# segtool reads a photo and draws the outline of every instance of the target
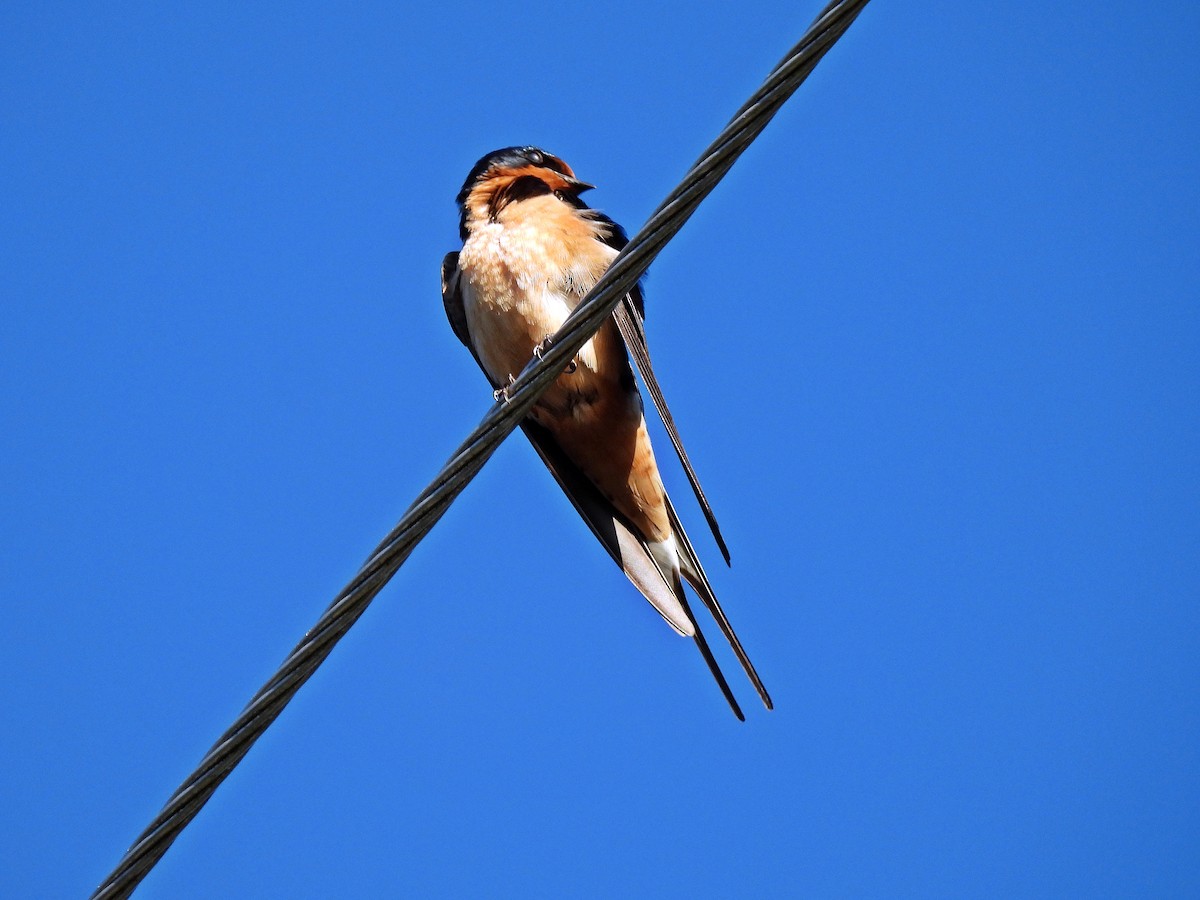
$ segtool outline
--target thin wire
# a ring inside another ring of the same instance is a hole
[[[495,404],[347,585],[176,792],[93,895],[93,900],[128,897],[315,670],[502,442],[524,418],[537,399],[611,313],[693,212],[862,10],[869,0],[835,0],[824,9],[795,47],[782,60],[620,254],[564,324],[541,359],[530,362],[507,391],[507,401]]]

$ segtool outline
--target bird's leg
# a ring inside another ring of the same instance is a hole
[[[511,374],[508,375],[508,384],[503,388],[498,389],[493,392],[493,397],[496,402],[508,402],[509,398],[508,393],[509,388],[515,383],[515,377]]]
[[[553,344],[553,340],[552,336],[546,336],[539,344],[535,345],[533,352],[535,357],[541,361],[546,351],[550,349]],[[573,374],[577,369],[577,362],[573,358],[564,369],[565,374]]]

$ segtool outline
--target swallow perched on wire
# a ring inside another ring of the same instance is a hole
[[[539,399],[522,426],[537,452],[601,543],[644,596],[678,633],[692,637],[737,718],[745,718],[690,609],[682,583],[690,584],[715,619],[767,708],[773,703],[725,615],[664,488],[647,432],[642,402],[630,364],[631,354],[664,424],[727,564],[730,556],[651,368],[643,327],[644,299],[636,286]],[[570,312],[579,304],[628,240],[617,224],[579,199],[592,185],[579,180],[564,161],[536,147],[509,147],[489,153],[474,165],[457,197],[463,248],[446,256],[442,266],[443,301],[451,326],[496,389],[497,400],[534,355],[541,355]]]

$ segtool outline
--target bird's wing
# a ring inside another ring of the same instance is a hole
[[[441,265],[441,284],[443,301],[448,320],[454,333],[482,367],[470,338],[467,320],[459,283],[458,252],[451,252],[446,254]]]
[[[630,353],[677,453],[700,507],[726,563],[730,565],[730,553],[721,533],[718,523],[683,445],[673,418],[654,373],[648,351],[642,318],[638,304],[627,295],[614,310],[613,315],[626,346]]]
[[[639,590],[672,627],[682,635],[693,636],[697,633],[695,622],[680,601],[681,589],[677,591],[651,555],[644,540],[629,526],[613,505],[569,458],[549,431],[526,417],[521,427],[544,463],[600,542]],[[469,350],[487,376],[469,334],[458,277],[457,253],[449,253],[442,263],[443,301],[453,332]]]
[[[730,553],[721,533],[715,516],[685,449],[673,418],[652,367],[644,329],[644,296],[640,285],[636,285],[614,310],[613,315],[623,339],[673,445],[710,529],[727,565],[730,563]],[[609,217],[594,210],[592,215],[607,226],[609,232],[604,242],[619,251],[629,242],[624,230]]]

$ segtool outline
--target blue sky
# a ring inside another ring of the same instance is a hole
[[[147,897],[512,896],[1184,896],[1200,891],[1200,225],[1200,8],[1196,4],[873,3],[657,262],[647,282],[649,336],[660,378],[734,555],[724,570],[675,467],[665,473],[726,607],[778,703],[768,714],[736,677],[749,722],[734,721],[690,644],[673,635],[610,563],[519,435],[504,446],[142,886]],[[635,230],[820,9],[814,4],[440,5],[435,13],[386,4],[102,8],[9,2],[0,11],[0,472],[5,651],[0,657],[0,894],[79,897],[94,887],[490,405],[489,388],[443,320],[437,265],[457,243],[453,196],[477,157],[507,143],[539,143],[600,187],[588,199]]]

